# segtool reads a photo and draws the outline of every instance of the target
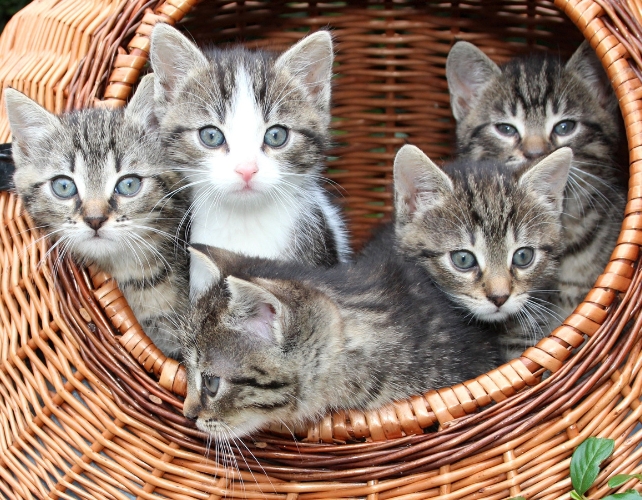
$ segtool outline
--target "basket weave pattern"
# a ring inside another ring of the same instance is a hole
[[[373,226],[391,214],[391,166],[396,148],[409,141],[434,158],[450,154],[453,130],[443,66],[453,40],[471,40],[498,62],[525,50],[550,48],[568,56],[584,35],[600,57],[615,87],[625,121],[631,159],[629,200],[621,234],[610,263],[583,304],[553,334],[515,360],[472,381],[428,393],[374,412],[348,412],[331,415],[309,428],[293,429],[307,441],[296,443],[279,429],[254,438],[217,464],[204,436],[181,414],[185,375],[176,361],[164,357],[144,335],[112,278],[96,271],[80,269],[68,260],[59,265],[13,195],[0,193],[0,491],[8,498],[80,497],[101,499],[150,498],[383,498],[559,498],[570,489],[569,464],[573,448],[592,434],[616,439],[616,450],[590,494],[597,498],[607,493],[606,479],[616,473],[640,471],[642,433],[633,430],[641,419],[642,365],[639,312],[642,277],[636,265],[642,240],[642,147],[640,5],[599,1],[469,1],[452,3],[359,1],[336,4],[264,2],[110,1],[36,0],[10,23],[0,39],[0,77],[55,112],[89,105],[122,106],[146,65],[151,27],[157,22],[183,22],[198,42],[223,43],[241,38],[249,45],[285,49],[308,31],[330,26],[337,42],[333,113],[336,145],[331,154],[329,177],[340,185],[355,241],[364,241]],[[0,135],[10,137],[5,118],[1,115]],[[568,354],[588,337],[588,341],[574,357]],[[546,369],[553,374],[541,383],[539,377]],[[234,459],[239,470],[223,466]],[[433,425],[440,431],[421,434]]]

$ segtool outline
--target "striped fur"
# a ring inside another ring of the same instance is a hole
[[[174,28],[158,24],[152,32],[151,59],[156,79],[156,111],[159,116],[164,150],[170,160],[190,181],[192,201],[190,241],[207,244],[254,256],[292,260],[327,266],[346,260],[349,251],[343,220],[321,185],[326,151],[329,141],[331,68],[333,59],[331,38],[327,32],[320,32],[308,37],[280,56],[265,51],[251,51],[241,48],[200,50]],[[199,262],[193,262],[191,272],[191,290],[196,294],[208,287],[207,275]],[[277,146],[270,146],[265,136],[275,126],[287,132],[287,141]],[[224,138],[220,144],[205,144],[201,133],[214,130]]]
[[[183,313],[188,285],[188,259],[182,244],[184,234],[176,231],[188,205],[187,197],[180,195],[169,197],[183,182],[180,175],[163,167],[158,137],[152,129],[152,81],[148,79],[140,85],[136,95],[126,110],[87,109],[54,116],[20,93],[10,89],[5,94],[13,136],[13,154],[16,166],[14,179],[17,192],[35,223],[58,249],[60,258],[68,252],[82,264],[94,264],[114,277],[144,330],[165,354],[176,357],[180,351],[176,332],[177,318]],[[54,193],[54,181],[62,177],[76,184],[77,195],[64,199]],[[120,181],[133,178],[140,179],[140,189],[135,195],[127,196],[117,192]]]
[[[192,307],[184,334],[184,360],[188,375],[188,393],[184,405],[185,416],[196,419],[196,426],[222,442],[251,433],[270,423],[282,423],[286,428],[318,419],[332,409],[373,409],[409,396],[464,381],[497,366],[500,354],[495,336],[483,328],[468,324],[436,287],[418,261],[397,252],[393,227],[388,225],[353,262],[328,268],[245,257],[216,248],[200,246],[201,258],[213,259],[209,266],[215,283]],[[207,390],[207,381],[216,378],[218,391]]]
[[[583,43],[567,63],[563,63],[554,55],[517,58],[499,67],[474,46],[466,42],[458,42],[452,49],[447,62],[447,71],[453,114],[457,122],[457,145],[461,156],[476,159],[496,159],[517,166],[527,163],[565,145],[573,149],[574,158],[565,194],[562,241],[563,247],[560,262],[558,289],[551,297],[556,315],[566,317],[586,295],[605,266],[619,234],[626,198],[624,133],[617,101],[599,61],[587,42]],[[568,122],[573,122],[572,130],[568,131]]]
[[[572,158],[571,150],[563,148],[551,154],[533,166],[516,170],[501,162],[460,160],[438,167],[417,149],[406,145],[397,156],[395,169],[397,232],[401,249],[424,267],[436,284],[456,305],[461,315],[471,321],[488,324],[502,333],[503,354],[505,360],[516,357],[545,333],[550,319],[546,292],[556,285],[559,260],[563,247],[560,242],[562,230],[560,219],[564,191]],[[533,256],[524,262],[517,260],[527,253]],[[466,256],[465,266],[457,259]]]

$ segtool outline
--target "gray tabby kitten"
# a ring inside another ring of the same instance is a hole
[[[153,129],[153,78],[145,77],[125,110],[87,109],[56,116],[16,90],[7,89],[4,95],[13,137],[13,156],[16,167],[14,178],[16,191],[35,223],[54,243],[51,249],[58,248],[61,257],[68,252],[78,261],[85,264],[92,263],[114,277],[145,332],[166,355],[176,357],[181,348],[175,333],[178,316],[183,314],[186,303],[185,292],[188,286],[188,258],[185,249],[177,247],[184,235],[176,232],[189,203],[187,197],[180,194],[169,197],[182,183],[181,176],[162,167],[159,138]]]
[[[448,56],[446,69],[450,91],[453,114],[457,122],[457,142],[460,155],[475,159],[496,159],[517,166],[543,156],[560,147],[567,146],[573,150],[574,157],[565,194],[562,239],[563,249],[560,260],[558,292],[550,297],[562,317],[568,316],[586,295],[605,266],[618,237],[626,200],[625,171],[619,166],[627,163],[621,156],[624,134],[617,101],[599,61],[587,42],[583,43],[565,65],[554,56],[534,56],[515,59],[499,67],[471,43],[457,42]]]
[[[333,51],[330,35],[324,31],[312,34],[278,57],[271,53],[240,48],[200,50],[176,29],[159,23],[152,32],[150,56],[156,79],[155,96],[164,149],[170,162],[189,178],[192,194],[190,241],[219,247],[253,256],[293,260],[328,266],[347,259],[349,250],[343,220],[321,185],[326,150],[329,143],[330,103]],[[190,275],[191,291],[197,294],[211,285],[211,278],[199,260],[193,260]]]
[[[547,293],[556,284],[559,259],[563,249],[561,242],[562,229],[560,221],[564,191],[573,155],[569,148],[560,148],[532,166],[516,169],[499,162],[467,160],[461,159],[439,168],[418,150],[401,151],[396,160],[415,167],[403,169],[404,175],[396,178],[398,239],[401,251],[416,259],[432,277],[437,286],[471,317],[506,332],[500,339],[505,360],[516,358],[530,345],[546,334],[549,317]]]
[[[423,264],[423,258],[398,251],[393,225],[388,225],[354,262],[329,268],[245,257],[220,249],[198,245],[191,256],[201,260],[209,271],[215,284],[193,303],[184,334],[184,360],[188,375],[188,391],[183,414],[196,420],[197,427],[219,439],[230,439],[249,434],[271,423],[282,423],[287,426],[312,420],[338,409],[373,409],[406,397],[471,379],[497,366],[500,353],[495,336],[485,328],[471,325],[458,314],[453,304],[437,289]],[[395,163],[395,179],[408,177],[407,169],[416,170],[421,165],[401,159]],[[414,223],[414,214],[408,214],[399,224]]]

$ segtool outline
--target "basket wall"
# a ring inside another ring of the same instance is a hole
[[[400,145],[413,142],[434,158],[450,155],[454,124],[450,115],[444,65],[449,48],[457,38],[473,41],[498,62],[526,50],[552,50],[568,56],[585,36],[601,58],[616,89],[627,128],[631,158],[630,202],[620,238],[611,262],[584,303],[552,335],[510,363],[466,383],[421,395],[377,412],[334,414],[307,429],[295,429],[307,442],[296,443],[276,429],[218,457],[207,455],[207,441],[180,413],[185,384],[183,371],[174,360],[166,359],[145,337],[115,284],[108,276],[64,262],[53,275],[47,248],[12,195],[0,193],[0,262],[2,266],[0,309],[0,490],[8,498],[199,498],[243,497],[258,498],[506,498],[520,494],[530,498],[568,497],[570,453],[589,434],[616,438],[616,449],[592,494],[596,499],[607,492],[606,477],[622,472],[639,471],[641,433],[634,430],[641,417],[640,273],[634,267],[642,240],[639,161],[640,126],[640,11],[637,3],[542,1],[470,1],[449,3],[400,1],[321,3],[254,2],[120,1],[37,0],[13,19],[0,39],[1,79],[56,111],[89,105],[122,106],[145,67],[151,27],[156,21],[182,22],[199,42],[241,41],[251,46],[287,47],[311,29],[331,27],[338,45],[333,114],[336,146],[332,153],[329,177],[339,184],[356,242],[366,239],[372,227],[391,214],[391,160]],[[5,116],[0,115],[0,134],[8,138]],[[577,355],[568,354],[586,338],[590,339]],[[538,378],[546,369],[554,373],[542,383]],[[421,434],[432,426],[440,431]]]

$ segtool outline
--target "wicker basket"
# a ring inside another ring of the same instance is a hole
[[[236,42],[285,49],[309,31],[330,26],[337,42],[333,114],[336,146],[331,155],[329,177],[340,186],[356,245],[391,211],[392,158],[406,141],[417,145],[433,158],[450,155],[454,128],[443,67],[450,46],[457,39],[471,40],[498,62],[523,51],[550,50],[568,56],[585,36],[599,55],[616,89],[626,125],[631,160],[629,200],[621,233],[611,261],[584,302],[553,334],[513,361],[474,380],[418,396],[372,413],[349,412],[330,415],[311,428],[295,430],[304,438],[296,442],[275,429],[250,439],[219,462],[207,454],[207,441],[181,413],[186,377],[176,361],[165,358],[144,335],[110,276],[66,262],[53,276],[46,246],[12,194],[0,192],[0,322],[0,491],[7,498],[177,499],[262,498],[305,499],[320,498],[415,499],[432,498],[568,498],[570,453],[589,435],[615,438],[616,449],[589,495],[597,499],[609,492],[607,478],[619,472],[642,472],[642,432],[634,430],[642,416],[641,274],[636,264],[642,239],[642,79],[642,11],[637,0],[621,3],[616,0],[458,0],[451,3],[392,0],[317,3],[253,1],[196,3],[192,0],[36,0],[11,20],[0,39],[0,79],[57,112],[90,105],[122,106],[146,65],[150,29],[155,22],[182,23],[198,42]],[[10,138],[5,115],[0,115],[0,142]],[[236,460],[238,470],[224,466]],[[571,357],[572,349],[589,340]]]

